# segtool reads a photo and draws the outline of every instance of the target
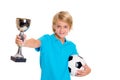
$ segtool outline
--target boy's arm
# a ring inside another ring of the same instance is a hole
[[[85,70],[79,70],[77,71],[77,75],[76,76],[80,77],[88,75],[91,71],[91,68],[86,64],[84,67],[83,65],[84,69]]]
[[[25,47],[36,48],[40,47],[40,43],[41,45],[40,41],[32,38],[31,39],[25,40],[24,44],[22,45]]]
[[[16,37],[16,41],[15,39],[17,45],[20,46],[33,48],[37,48],[40,47],[41,43],[39,40],[31,38],[31,39],[26,40],[26,35],[24,35],[24,41],[23,41],[19,38],[21,37],[17,35]]]

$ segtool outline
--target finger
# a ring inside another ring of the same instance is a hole
[[[78,75],[82,74],[83,72],[80,70],[79,70],[75,73]]]
[[[26,38],[27,37],[24,33],[24,38]]]
[[[80,72],[79,74],[79,71],[76,75],[76,76],[81,77],[86,75],[86,73],[84,72]]]
[[[18,35],[15,36],[18,38],[20,38],[20,36]]]
[[[83,73],[76,73],[76,76],[81,77],[83,76]]]

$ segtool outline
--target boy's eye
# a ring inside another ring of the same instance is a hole
[[[60,25],[58,25],[57,28],[60,28]]]
[[[64,26],[64,28],[68,28],[68,26]]]

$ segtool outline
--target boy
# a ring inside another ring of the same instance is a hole
[[[69,56],[74,54],[78,54],[76,48],[75,44],[73,42],[69,41],[65,38],[68,33],[72,27],[72,16],[66,11],[61,11],[57,13],[56,14],[53,18],[53,23],[52,28],[54,33],[51,35],[48,34],[44,35],[38,39],[37,40],[32,38],[33,39],[25,40],[23,43],[19,36],[16,37],[16,44],[20,46],[35,48],[36,51],[40,51],[40,58],[41,74],[41,80],[70,80],[70,74],[68,68],[68,60]],[[86,65],[84,66],[85,70],[83,71],[78,71],[76,75],[77,76],[84,76],[90,73],[91,69]]]

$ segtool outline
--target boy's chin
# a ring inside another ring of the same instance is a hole
[[[66,35],[64,34],[57,34],[55,35],[59,38],[65,38]]]
[[[60,38],[65,38],[65,35],[59,35]]]

